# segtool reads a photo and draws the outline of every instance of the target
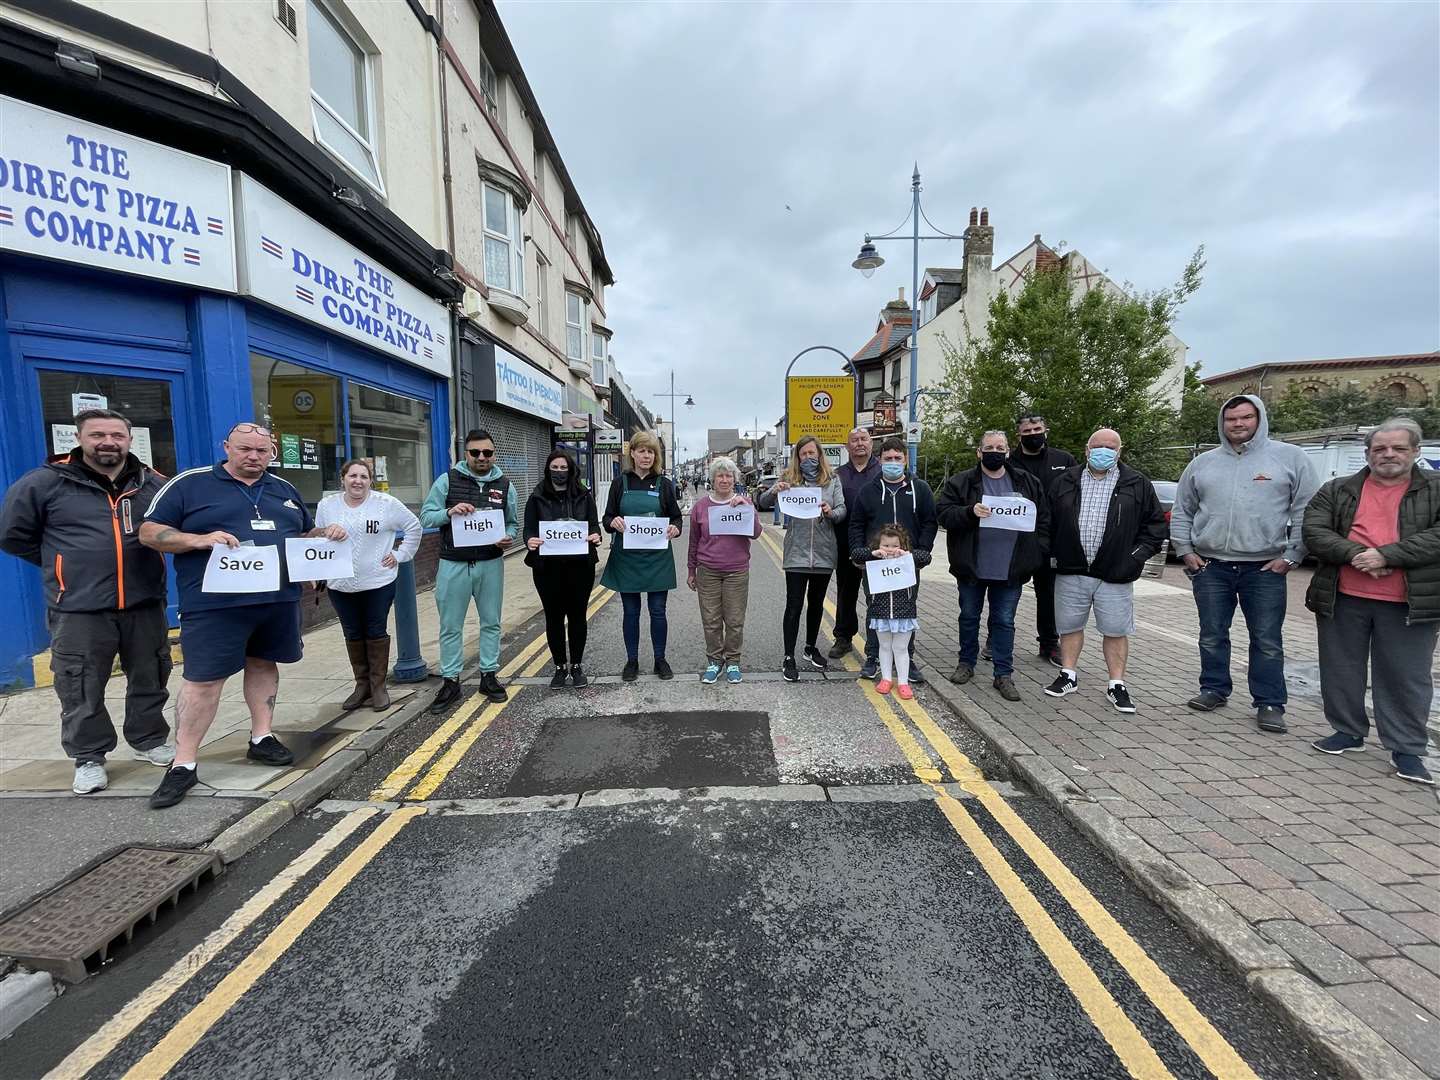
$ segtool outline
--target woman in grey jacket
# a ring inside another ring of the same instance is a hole
[[[802,609],[806,612],[806,645],[802,656],[813,669],[827,671],[828,663],[816,647],[826,591],[840,550],[835,529],[846,516],[843,488],[838,477],[828,468],[819,438],[806,434],[795,443],[789,467],[777,483],[761,495],[757,503],[762,511],[776,506],[778,494],[792,488],[819,488],[820,496],[819,516],[810,519],[787,516],[782,565],[786,575],[786,604],[783,624],[784,646],[783,677],[787,682],[799,680],[794,652]]]

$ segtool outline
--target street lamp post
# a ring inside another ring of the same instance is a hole
[[[876,248],[874,242],[880,240],[910,240],[912,244],[912,322],[910,340],[910,371],[908,401],[908,418],[910,422],[916,421],[919,394],[918,379],[918,334],[920,322],[919,271],[919,244],[921,240],[956,240],[964,237],[943,232],[924,216],[920,200],[921,182],[917,162],[912,175],[912,207],[907,219],[889,233],[876,235],[866,234],[858,256],[851,264],[868,279],[885,261]],[[912,443],[908,447],[910,469],[913,475],[916,465],[917,445]],[[923,236],[918,229],[922,219],[937,233]],[[908,221],[912,227],[910,236],[895,235]]]
[[[682,396],[686,399],[683,403],[686,408],[694,409],[695,403],[692,395],[675,390],[675,375],[673,367],[670,372],[669,390],[658,392],[656,397],[668,397],[670,401],[670,409],[672,436],[669,450],[673,459],[675,452],[675,443],[678,439],[678,434],[675,427],[676,421],[676,398]]]

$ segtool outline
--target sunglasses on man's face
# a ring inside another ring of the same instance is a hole
[[[494,456],[495,451],[492,449],[479,449],[467,448],[467,452],[469,456],[474,457],[489,458]]]

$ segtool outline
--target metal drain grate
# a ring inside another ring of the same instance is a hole
[[[66,982],[78,983],[105,962],[112,947],[128,942],[139,925],[154,922],[163,908],[176,903],[184,892],[218,876],[223,867],[219,856],[211,853],[134,847],[122,851],[0,923],[0,953],[33,968],[49,971]]]

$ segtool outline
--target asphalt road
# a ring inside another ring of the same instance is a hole
[[[781,573],[766,547],[757,547],[752,569],[748,680],[738,687],[697,683],[703,652],[693,597],[672,594],[670,658],[680,677],[620,683],[619,599],[598,608],[587,666],[598,681],[585,691],[548,692],[544,660],[523,658],[537,625],[506,644],[518,677],[503,709],[468,700],[448,717],[424,717],[318,810],[289,825],[200,896],[14,1034],[1,1050],[4,1076],[191,1077],[1223,1077],[1301,1078],[1326,1075],[1285,1028],[1039,800],[1013,787],[960,722],[926,691],[906,709],[841,671],[778,682]]]

